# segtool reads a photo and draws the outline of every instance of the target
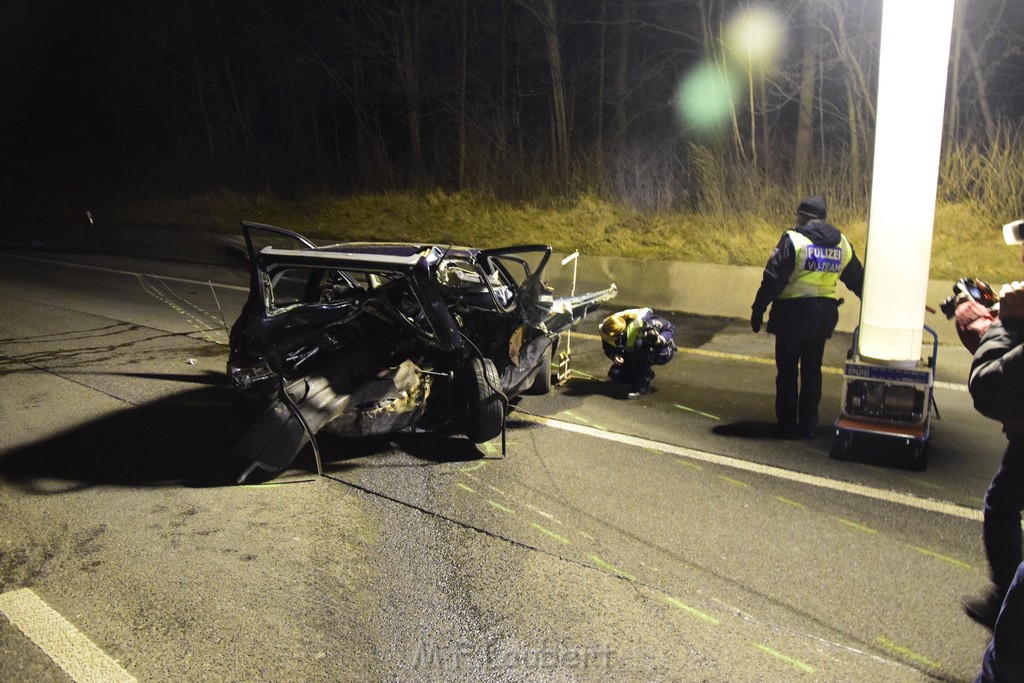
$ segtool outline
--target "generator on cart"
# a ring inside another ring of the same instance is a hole
[[[913,468],[923,471],[927,465],[927,449],[930,432],[930,416],[933,411],[940,418],[933,391],[938,344],[937,332],[927,326],[923,327],[932,337],[931,356],[912,364],[904,361],[886,363],[860,357],[858,349],[858,335],[855,330],[853,346],[844,369],[844,388],[842,396],[841,413],[835,422],[836,442],[832,452],[833,457],[850,460],[859,443],[869,440],[857,435],[870,435],[903,446]]]

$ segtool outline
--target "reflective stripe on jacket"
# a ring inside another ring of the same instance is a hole
[[[625,339],[625,348],[631,348],[635,345],[638,335],[644,328],[646,319],[654,312],[649,308],[635,308],[621,311],[613,315],[621,317],[625,320],[626,324]],[[618,345],[619,340],[619,336],[613,337],[606,336],[602,332],[602,339],[613,346]]]
[[[794,247],[795,255],[794,267],[787,284],[778,298],[787,299],[810,297],[837,298],[836,290],[840,275],[852,258],[853,250],[846,237],[841,234],[839,243],[834,246],[825,246],[814,243],[804,235],[794,230],[786,231]]]

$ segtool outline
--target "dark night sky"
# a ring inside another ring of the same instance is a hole
[[[269,0],[257,3],[227,0],[0,0],[0,154],[3,158],[0,192],[96,186],[105,183],[199,187],[235,183],[325,179],[336,185],[399,183],[410,162],[406,94],[393,47],[401,29],[400,0]],[[536,19],[521,3],[540,4],[539,0],[468,2],[470,28],[467,112],[470,142],[491,165],[499,122],[523,165],[530,152],[542,158],[551,131],[550,80],[543,37]],[[669,106],[677,80],[701,55],[698,1],[638,0],[629,45],[628,122],[617,134],[657,142],[681,137]],[[608,138],[616,111],[611,100],[622,21],[609,14],[602,23],[597,0],[559,0],[558,7],[573,143],[579,151]],[[461,4],[444,0],[419,0],[418,90],[424,157],[432,183],[451,183],[458,111]],[[984,14],[1001,3],[976,0],[969,5],[968,32],[980,54],[993,113],[1016,127],[1022,118],[1024,2],[1010,1],[995,28]],[[861,28],[860,41],[877,40],[879,0],[844,2],[848,23]],[[793,109],[784,65],[768,109],[780,132]],[[775,2],[790,25],[792,41],[783,59],[791,68],[799,59],[800,17],[793,2]],[[842,130],[842,102],[823,102],[827,135]],[[965,104],[964,134],[981,126],[978,112]],[[603,66],[598,53],[600,35],[606,37]],[[602,83],[606,106],[595,106]],[[964,102],[976,101],[967,82]],[[625,3],[611,2],[613,14]]]

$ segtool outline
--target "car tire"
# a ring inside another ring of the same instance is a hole
[[[526,393],[530,395],[545,395],[551,392],[552,384],[552,350],[549,348],[544,351],[540,366],[538,369],[533,382]]]
[[[464,420],[464,432],[473,443],[481,443],[494,438],[501,433],[504,419],[504,398],[500,391],[500,381],[496,368],[491,360],[475,358],[468,360],[465,378],[465,388],[466,412]]]

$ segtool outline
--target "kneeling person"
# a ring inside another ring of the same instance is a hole
[[[667,364],[675,354],[674,337],[675,328],[668,320],[656,315],[648,307],[620,311],[605,318],[600,325],[603,351],[613,362],[608,374],[611,380],[629,385],[628,399],[636,398],[651,392],[651,383],[655,376],[652,366]]]

